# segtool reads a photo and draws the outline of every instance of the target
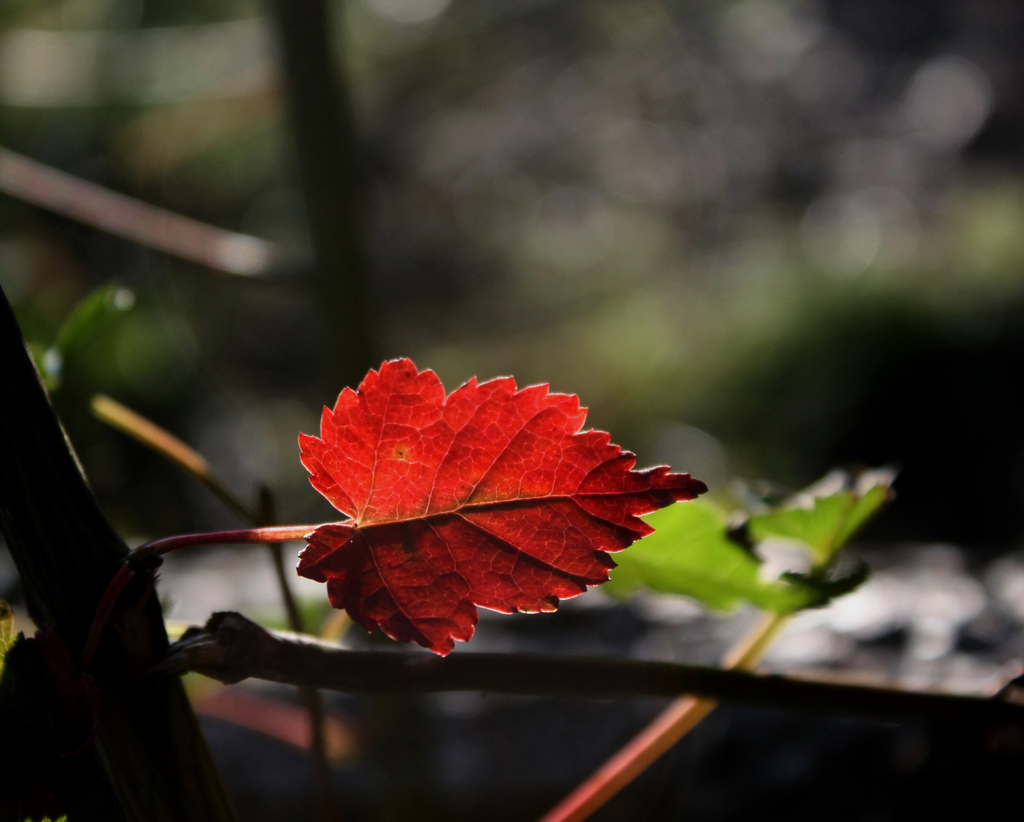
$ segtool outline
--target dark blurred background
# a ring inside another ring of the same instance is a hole
[[[385,357],[410,356],[449,385],[504,374],[581,395],[591,422],[650,463],[667,462],[722,489],[736,476],[798,489],[836,465],[897,465],[897,502],[868,533],[864,553],[896,581],[923,567],[951,599],[863,622],[822,617],[804,633],[828,629],[832,650],[777,657],[788,664],[908,666],[975,665],[971,688],[1018,655],[1024,564],[1018,558],[1024,497],[1024,179],[1024,6],[1011,0],[657,2],[644,0],[351,0],[329,3],[323,34],[334,62],[303,76],[301,28],[277,4],[232,0],[10,0],[0,6],[0,147],[146,202],[274,245],[270,265],[244,275],[212,271],[0,193],[0,281],[36,351],[44,353],[78,300],[103,283],[123,286],[119,307],[64,355],[55,401],[101,502],[122,533],[137,539],[237,524],[228,512],[165,462],[90,418],[88,398],[104,391],[192,442],[241,495],[269,484],[285,522],[331,517],[307,484],[295,443],[344,384]],[[339,775],[368,818],[527,818],[568,788],[600,758],[518,773],[539,742],[470,779],[480,751],[532,712],[526,702],[465,700],[348,704],[376,733],[370,752]],[[821,797],[822,738],[850,759],[893,762],[824,791],[851,797],[848,818],[898,818],[921,797],[904,777],[944,784],[946,761],[928,758],[929,729],[795,724],[791,769],[769,779],[761,807],[795,808],[788,786]],[[580,607],[536,623],[571,638],[545,645],[528,622],[480,630],[483,645],[617,653],[712,661],[733,629],[652,600],[645,605]],[[715,719],[623,809],[605,818],[738,818],[760,790],[709,792],[763,766],[741,768],[728,727],[776,729],[796,721],[757,713]],[[198,621],[215,606],[274,610],[271,578],[232,576],[212,553],[179,589],[167,567],[169,614]],[[608,742],[576,742],[609,754],[655,706],[584,707],[551,700],[533,705],[546,728],[543,747],[608,720]],[[211,740],[233,775],[290,767],[245,765],[230,727],[211,724]],[[418,734],[417,764],[402,769],[381,728]],[[864,780],[895,786],[876,803],[857,804]],[[245,818],[292,818],[263,797]],[[18,599],[12,565],[2,559],[0,596]],[[698,632],[689,645],[677,638],[686,624]]]

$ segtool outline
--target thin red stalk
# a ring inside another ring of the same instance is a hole
[[[614,796],[702,721],[719,704],[713,699],[684,696],[672,701],[669,706],[636,736],[620,749],[596,771],[543,817],[538,822],[582,822]],[[732,648],[723,661],[724,667],[741,670],[751,670],[758,662],[772,640],[788,622],[788,617],[770,613]]]
[[[607,802],[673,746],[677,741],[705,718],[717,705],[716,700],[689,696],[684,696],[676,699],[632,740],[618,751],[587,779],[580,787],[542,818],[541,822],[578,822],[585,819]]]
[[[214,544],[249,544],[276,543],[299,540],[315,529],[315,525],[269,527],[179,535],[149,542],[134,550],[132,557],[144,552],[159,556],[187,547]],[[135,574],[135,570],[129,559],[112,578],[98,604],[79,666],[82,671],[87,670],[97,648],[103,632],[110,619],[119,596]]]
[[[140,546],[137,551],[148,550],[158,555],[163,555],[183,548],[201,545],[234,544],[262,544],[301,540],[319,525],[296,525],[294,526],[279,526],[179,535],[156,540]]]

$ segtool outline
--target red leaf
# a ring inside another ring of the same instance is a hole
[[[707,486],[685,474],[671,474],[666,466],[634,471],[635,456],[611,443],[607,432],[580,430],[587,414],[575,395],[551,394],[545,384],[518,390],[512,378],[467,382],[447,397],[436,374],[405,359],[385,362],[379,371],[370,371],[356,392],[345,388],[332,409],[323,409],[320,438],[300,434],[301,463],[311,472],[311,484],[350,520],[319,527],[305,538],[309,544],[300,557],[298,574],[327,584],[330,601],[370,631],[378,627],[394,639],[415,642],[443,656],[473,635],[478,606],[507,613],[554,611],[560,599],[572,597],[608,580],[608,570],[616,565],[607,554],[620,550],[654,530],[638,516],[705,492]]]

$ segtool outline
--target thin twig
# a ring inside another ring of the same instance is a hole
[[[354,693],[481,691],[512,694],[562,694],[594,698],[691,695],[703,698],[801,711],[856,715],[889,720],[923,718],[954,722],[1024,722],[1024,706],[1009,694],[986,697],[925,692],[803,679],[737,670],[644,661],[514,654],[462,653],[445,658],[424,653],[348,651],[310,638],[270,632],[237,613],[215,613],[203,628],[190,628],[153,672],[165,674],[195,671],[230,684],[251,677],[277,682]]]
[[[319,632],[320,639],[333,642],[339,642],[351,624],[351,619],[345,610],[333,610],[321,626]]]
[[[309,749],[317,783],[323,822],[330,822],[338,816],[334,794],[331,785],[331,769],[327,754],[326,729],[326,714],[320,693],[313,687],[299,685],[298,689],[299,697],[309,716],[311,733],[311,744]],[[297,634],[305,633],[303,619],[285,572],[282,542],[275,542],[268,546],[271,554],[290,628]],[[265,486],[261,486],[259,496],[259,524],[267,525],[276,521],[276,507],[270,490]]]
[[[283,544],[279,542],[268,545],[271,555],[290,630],[301,634],[306,632],[302,616],[288,580],[284,563]],[[260,526],[271,526],[276,525],[277,515],[273,495],[268,487],[260,486],[258,507],[250,519],[253,525]]]
[[[222,481],[215,475],[206,459],[192,448],[164,429],[126,406],[107,396],[100,394],[91,399],[91,408],[94,416],[168,459],[202,484],[240,518],[254,525],[271,523],[256,522],[255,512]]]
[[[147,247],[227,273],[254,276],[265,275],[273,263],[275,252],[272,244],[256,237],[227,231],[143,202],[50,167],[0,147],[0,191],[14,197]]]

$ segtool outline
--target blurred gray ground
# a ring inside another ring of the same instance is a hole
[[[956,807],[968,818],[982,818],[1016,784],[1006,772],[1024,759],[1024,737],[966,731],[925,723],[875,723],[857,719],[724,706],[596,819],[740,819],[758,807],[771,818],[816,819],[824,812],[837,819],[900,819],[912,807]],[[365,698],[328,693],[327,700],[355,735],[355,746],[335,770],[336,783],[353,819],[528,819],[556,800],[638,730],[664,704],[657,700],[589,700],[454,693],[405,698]],[[1024,653],[1024,557],[1014,554],[978,558],[947,545],[898,545],[853,551],[873,566],[872,578],[854,594],[797,617],[767,655],[763,670],[847,677],[866,683],[987,695],[1020,671]],[[557,614],[506,616],[484,611],[476,638],[455,652],[500,651],[607,655],[713,664],[758,618],[752,610],[713,616],[684,598],[643,594],[622,605],[597,590],[565,603]],[[201,625],[212,610],[234,609],[274,622],[281,618],[271,566],[263,551],[217,549],[196,556],[172,555],[161,570],[159,590],[170,620]],[[292,820],[300,807],[313,814],[315,797],[308,765],[300,753],[278,741],[215,719],[204,719],[204,728],[244,819]],[[291,689],[250,681],[240,687],[294,704]],[[390,643],[355,626],[346,637],[353,647],[379,647]],[[313,609],[323,604],[323,586],[299,581],[299,594]],[[1,596],[16,596],[14,572],[5,555],[0,568]]]
[[[740,819],[756,811],[770,818],[900,819],[919,806],[980,819],[1013,789],[1008,770],[1019,766],[1024,755],[1024,737],[976,734],[921,722],[891,723],[725,706],[595,819]],[[642,726],[664,704],[656,700],[588,700],[453,693],[403,699],[327,696],[357,730],[357,749],[335,772],[338,786],[354,819],[528,819],[556,800]],[[875,570],[863,588],[825,608],[800,614],[771,649],[762,667],[772,671],[849,677],[857,682],[988,695],[1019,672],[1024,655],[1023,556],[1005,555],[980,559],[948,545],[897,545],[859,551]],[[714,616],[683,598],[645,595],[620,605],[597,590],[565,603],[558,614],[507,616],[484,611],[476,638],[455,652],[506,651],[607,655],[713,664],[758,618],[753,611]],[[207,733],[247,819],[294,819],[296,793],[313,811],[307,764],[290,749],[215,720],[204,720]],[[273,616],[278,607],[269,562],[248,561],[240,572],[237,552],[222,551],[189,561],[184,554],[170,558],[161,573],[161,595],[173,602],[168,617],[202,624],[211,606]],[[387,641],[353,627],[347,637],[354,647],[376,647]],[[294,699],[285,688],[249,683],[249,687],[285,700]],[[224,597],[239,573],[247,574],[244,596]],[[323,596],[311,586],[304,596]]]

